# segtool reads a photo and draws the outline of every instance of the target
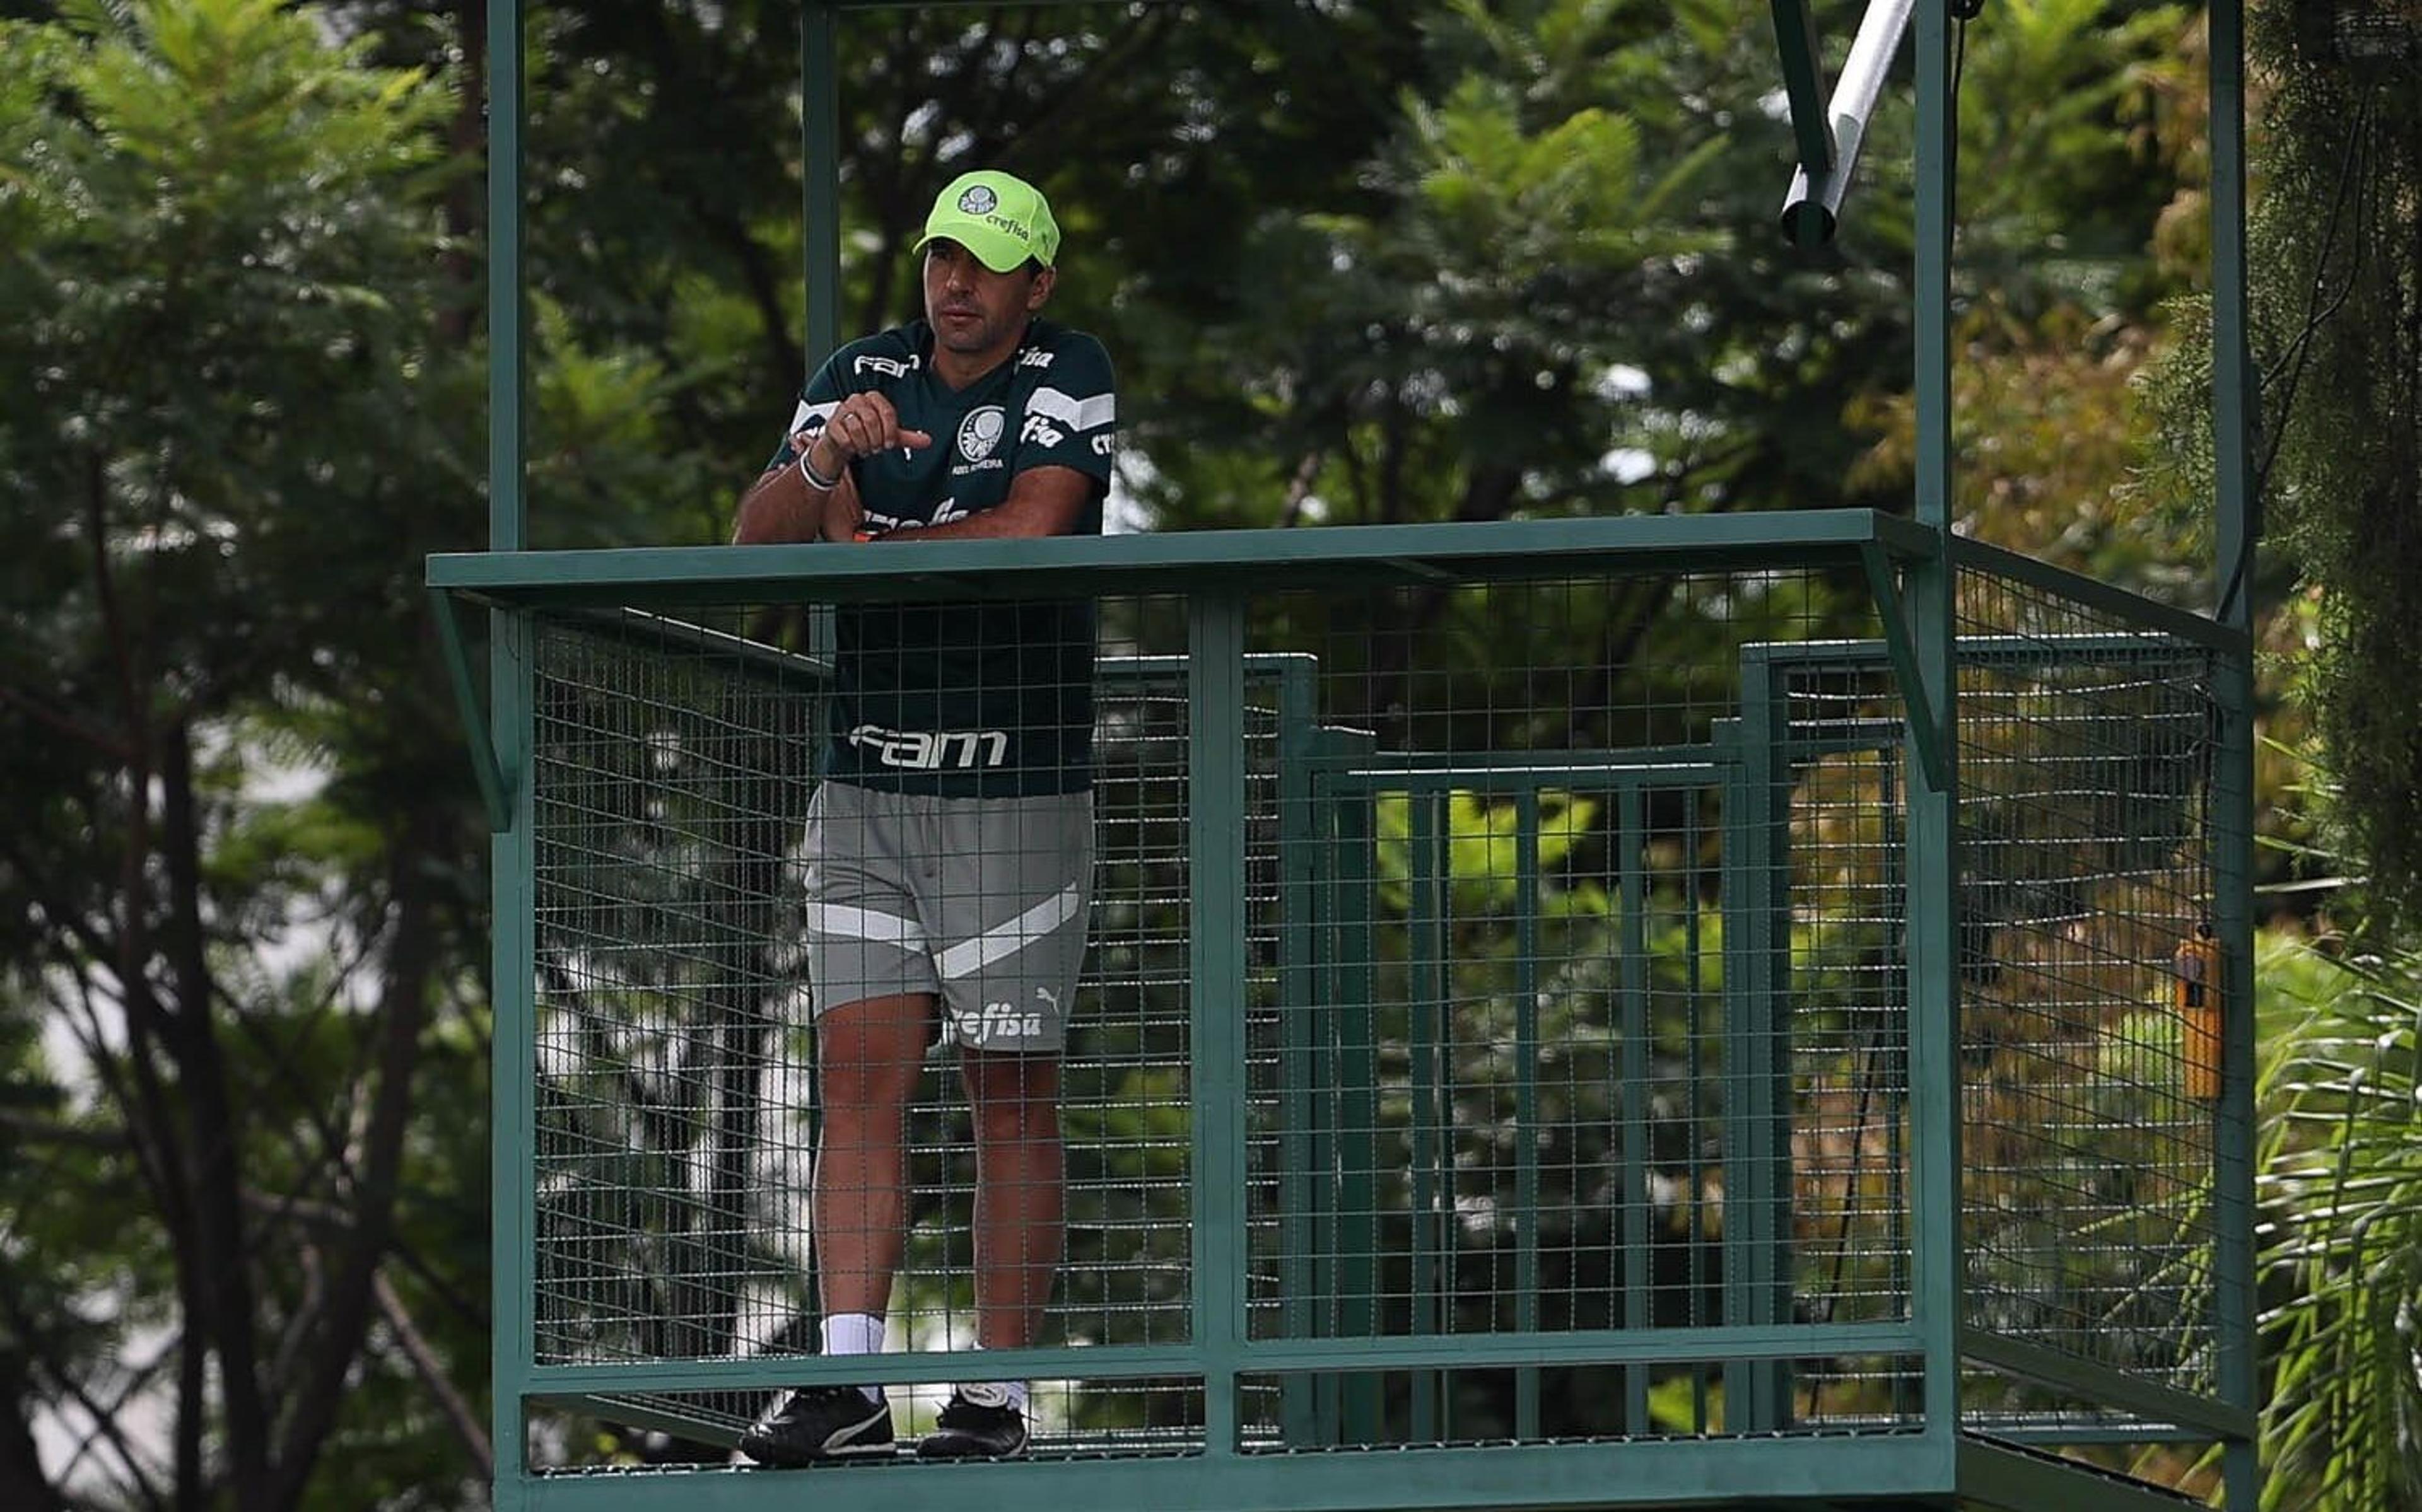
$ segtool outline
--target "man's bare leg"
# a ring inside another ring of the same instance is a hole
[[[1062,1262],[1063,1168],[1060,1112],[1061,1072],[1057,1056],[967,1052],[961,1054],[961,1068],[971,1112],[978,1155],[974,1244],[978,1342],[985,1348],[1023,1348],[1034,1342]]]
[[[923,993],[862,1000],[830,1008],[817,1020],[817,1066],[822,1118],[811,1200],[811,1220],[824,1314],[828,1318],[851,1313],[883,1318],[904,1244],[906,1162],[902,1125],[932,1033],[935,999]]]
[[[817,1022],[817,1064],[823,1114],[810,1197],[811,1237],[820,1276],[823,1351],[833,1356],[879,1350],[889,1296],[904,1251],[906,1173],[902,1120],[920,1067],[936,1000],[931,995],[910,994],[857,1001],[826,1010]],[[760,1464],[798,1466],[836,1457],[891,1454],[895,1444],[889,1405],[879,1388],[866,1384],[805,1387],[788,1393],[741,1436],[741,1449]]]

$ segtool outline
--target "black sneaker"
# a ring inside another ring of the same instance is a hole
[[[896,1446],[888,1399],[871,1399],[856,1386],[802,1387],[792,1392],[744,1433],[739,1443],[744,1453],[762,1465],[798,1467],[828,1459],[891,1454]]]
[[[1025,1448],[1028,1438],[1025,1418],[1005,1389],[988,1384],[956,1387],[937,1418],[937,1429],[921,1440],[917,1453],[925,1458],[999,1457],[1017,1455]]]

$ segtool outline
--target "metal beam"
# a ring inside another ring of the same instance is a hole
[[[854,1512],[927,1512],[935,1506],[972,1504],[997,1512],[1062,1512],[1070,1507],[1153,1507],[1157,1512],[1407,1512],[1429,1508],[1738,1507],[1742,1503],[1806,1504],[1813,1485],[1863,1505],[1889,1498],[1945,1498],[1951,1493],[1955,1465],[1950,1456],[1914,1435],[1846,1435],[1409,1449],[1374,1453],[1257,1454],[1223,1459],[1148,1457],[846,1466],[806,1472],[700,1469],[550,1476],[528,1481],[528,1504],[551,1512],[656,1512],[672,1503],[690,1512],[775,1512],[805,1505],[846,1505]]]
[[[428,589],[428,598],[438,627],[441,650],[460,717],[463,721],[475,777],[492,834],[501,834],[511,826],[510,795],[499,766],[487,709],[479,692],[454,597],[438,589]]]
[[[2246,210],[2244,20],[2242,0],[2214,0],[2209,10],[2213,316],[2215,616],[2244,643],[2223,660],[2213,685],[2222,718],[2210,783],[2213,916],[2222,959],[2224,1077],[2215,1130],[2213,1285],[2220,1395],[2245,1414],[2258,1413],[2261,1389],[2257,1349],[2253,1070],[2255,1066],[2253,872],[2255,688],[2251,651],[2252,587],[2262,509],[2253,456],[2259,389],[2250,345]],[[2223,1449],[2224,1499],[2229,1512],[2254,1512],[2261,1499],[2263,1474],[2253,1436],[2233,1438]]]
[[[1930,787],[1945,787],[1948,782],[1948,746],[1954,736],[1938,714],[1921,669],[1916,644],[1891,562],[1879,548],[1863,547],[1861,554],[1883,630],[1886,651],[1907,711],[1910,741]]]
[[[1915,1233],[1913,1315],[1925,1341],[1924,1422],[1928,1438],[1944,1442],[1958,1431],[1962,1404],[1958,1333],[1964,1303],[1961,1213],[1961,1049],[1959,1037],[1958,776],[1956,737],[1942,760],[1943,781],[1932,780],[1921,762],[1907,780],[1907,941]],[[1944,4],[1932,2],[1916,11],[1917,107],[1914,314],[1916,434],[1915,519],[1937,535],[1940,552],[1912,565],[1903,585],[1919,666],[1919,684],[1936,717],[1957,735],[1956,569],[1948,544],[1952,538],[1950,282],[1953,188],[1949,16]]]
[[[1835,141],[1826,117],[1826,98],[1819,58],[1819,45],[1807,0],[1769,0],[1781,62],[1787,105],[1803,174],[1821,177],[1834,165]]]
[[[526,366],[524,330],[527,301],[523,278],[523,129],[525,75],[521,0],[491,0],[487,13],[488,132],[489,517],[489,547],[495,552],[520,551],[527,542],[524,495]]]
[[[2085,1507],[2097,1512],[2176,1512],[2205,1504],[2201,1501],[2038,1453],[1968,1438],[1959,1442],[1956,1458],[1961,1506],[2003,1512],[2039,1512],[2043,1508]]]
[[[835,0],[804,0],[801,14],[801,85],[803,151],[803,267],[806,317],[806,380],[841,344],[840,132],[839,70]]]
[[[2155,1421],[2201,1428],[2216,1438],[2250,1438],[2256,1426],[2251,1411],[2177,1389],[2147,1378],[2022,1340],[1976,1329],[1962,1328],[1959,1346],[1963,1358],[2013,1377],[2040,1384],[2096,1406],[2131,1411]]]
[[[1819,164],[1807,155],[1803,137],[1802,158],[1786,196],[1781,219],[1785,233],[1795,244],[1809,248],[1829,242],[1837,229],[1840,208],[1855,168],[1866,128],[1911,21],[1914,0],[1871,0],[1830,101],[1824,106],[1826,119],[1819,124],[1832,149],[1829,160]],[[1786,82],[1790,72],[1786,49]]]
[[[904,581],[924,585],[948,576],[952,597],[996,585],[1002,592],[1030,597],[1048,573],[1050,591],[1086,587],[1117,594],[1192,590],[1224,579],[1267,591],[1292,584],[1335,584],[1342,574],[1402,583],[1406,561],[1450,572],[1460,581],[1540,577],[1542,558],[1557,558],[1558,575],[1676,569],[1707,571],[1855,565],[1858,547],[1872,540],[1898,557],[1932,550],[1932,533],[1905,520],[1864,509],[1816,509],[1752,515],[1648,515],[1509,522],[1253,530],[1008,540],[903,542],[853,551],[813,544],[441,553],[429,558],[426,582],[500,602],[735,602],[898,596]]]

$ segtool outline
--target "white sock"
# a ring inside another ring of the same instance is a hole
[[[1003,1394],[1008,1397],[1009,1405],[1022,1415],[1026,1413],[1029,1400],[1030,1389],[1029,1382],[1022,1380],[980,1383]],[[976,1348],[980,1350],[984,1347],[977,1344]]]
[[[822,1353],[828,1355],[879,1354],[884,1348],[885,1319],[879,1316],[852,1313],[827,1315],[820,1323]],[[880,1386],[861,1386],[860,1390],[872,1400],[880,1401],[885,1396]]]

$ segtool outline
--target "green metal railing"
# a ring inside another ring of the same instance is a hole
[[[2040,1452],[2250,1433],[2252,1405],[2207,1367],[2237,1348],[2214,1183],[2244,1130],[2183,1098],[2158,978],[2177,905],[2214,881],[2210,682],[2241,645],[2217,627],[1986,549],[1958,546],[1959,720],[1959,869],[1930,868],[1912,811],[1928,719],[1900,673],[1914,647],[1885,587],[1927,544],[1876,516],[1814,514],[1762,521],[1573,521],[1545,555],[1532,527],[1257,534],[855,552],[819,547],[439,557],[430,579],[448,607],[489,605],[501,628],[496,716],[499,1220],[522,1241],[499,1292],[499,1383],[515,1406],[726,1441],[769,1391],[793,1384],[1030,1376],[1043,1385],[1038,1456],[983,1494],[1034,1504],[1148,1487],[1172,1505],[1490,1505],[1505,1477],[1536,1476],[1539,1504],[1660,1504],[1718,1485],[1773,1499],[2021,1488],[2069,1473]],[[829,663],[756,639],[766,606],[1082,593],[1099,598],[1112,651],[1097,664],[1104,869],[1086,1027],[1070,1050],[1073,1255],[1052,1344],[971,1358],[952,1344],[967,1170],[946,1082],[920,1099],[938,1204],[920,1217],[905,1304],[917,1351],[847,1363],[812,1357],[796,1326],[813,1308],[794,1218],[763,1195],[805,1157],[808,1054],[779,909],[789,819],[808,791]],[[723,1135],[627,1136],[684,1175],[580,1183],[606,1129],[673,1120],[647,1068],[709,1066]],[[2027,1172],[1929,1177],[1944,1115],[1961,1143],[2131,1172],[2132,1207]],[[617,1506],[638,1481],[571,1460],[500,1473],[499,1504]],[[915,1506],[961,1492],[962,1469],[851,1478],[851,1504]],[[1601,663],[1589,630],[1639,581],[1662,585],[1626,664]],[[692,1473],[714,1505],[784,1496],[780,1475]],[[1959,943],[1936,1008],[1912,947],[1931,930]],[[2024,1232],[1984,1226],[2015,1194],[2042,1209]],[[2091,1119],[2045,1099],[2066,1083],[2101,1090]],[[1927,1257],[1964,1232],[1965,1271],[1930,1277]],[[1340,1480],[1314,1459],[1405,1449]],[[1928,1286],[1949,1295],[1953,1347],[1934,1344]],[[1131,1477],[1175,1451],[1191,1489]],[[625,1090],[598,1094],[599,1048],[612,1047]],[[615,956],[599,919],[649,919]],[[2137,839],[2092,838],[2131,812]]]

